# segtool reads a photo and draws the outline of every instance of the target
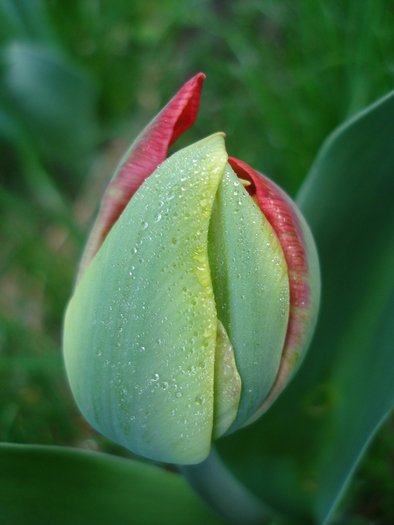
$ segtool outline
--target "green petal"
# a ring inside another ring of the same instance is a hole
[[[227,159],[222,134],[217,134],[179,152],[168,159],[147,179],[134,196],[91,263],[76,290],[67,310],[64,331],[64,351],[66,366],[72,390],[82,412],[91,425],[105,435],[136,453],[154,459],[181,464],[201,462],[210,450],[213,416],[213,391],[217,317],[208,262],[207,244],[208,228],[214,199]]]
[[[277,376],[288,323],[289,307],[289,286],[286,262],[278,240],[270,225],[246,191],[228,163],[219,187],[213,210],[209,232],[209,257],[213,284],[219,320],[223,323],[234,348],[237,369],[242,379],[242,391],[237,417],[230,430],[233,431],[242,426],[256,411],[269,392]]]
[[[233,348],[226,332],[221,322],[218,321],[215,361],[214,392],[214,414],[212,438],[214,440],[224,434],[232,424],[236,417],[239,405],[241,390],[241,380],[236,366],[234,352]]]

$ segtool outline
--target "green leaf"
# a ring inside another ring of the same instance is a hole
[[[197,497],[182,476],[154,466],[101,454],[57,447],[0,444],[0,494],[1,524],[12,525],[19,523],[26,525],[85,525],[89,524],[106,525],[113,523],[120,525],[160,525],[165,524],[178,525],[223,524],[224,522]]]
[[[394,169],[394,93],[390,93],[333,133],[323,146],[298,197],[299,205],[312,229],[320,256],[323,286],[321,311],[317,329],[311,348],[297,376],[273,406],[257,423],[217,442],[219,453],[233,473],[253,492],[270,505],[304,523],[323,523],[328,521],[359,458],[375,431],[393,406],[394,394]]]

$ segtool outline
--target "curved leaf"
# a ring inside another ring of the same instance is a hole
[[[216,447],[232,472],[253,492],[273,507],[299,519],[301,523],[323,523],[328,520],[342,491],[359,458],[376,429],[393,405],[394,395],[394,160],[394,92],[370,107],[340,128],[326,141],[298,197],[298,202],[312,230],[320,255],[323,288],[321,313],[312,346],[297,376],[268,412],[255,424],[219,441]]]
[[[156,525],[169,524],[173,525],[196,524],[219,525],[225,523],[197,497],[182,476],[169,472],[157,467],[104,454],[57,447],[4,444],[0,444],[0,496],[1,524],[12,525],[19,523],[26,525],[83,525],[91,524],[106,525],[113,523],[120,525]]]

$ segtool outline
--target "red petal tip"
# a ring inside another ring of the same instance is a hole
[[[104,241],[107,235],[123,211],[134,194],[144,181],[148,177],[154,172],[158,165],[166,159],[169,147],[195,122],[199,108],[203,83],[205,79],[205,74],[200,72],[186,83],[146,128],[140,135],[129,151],[126,159],[118,169],[104,193],[98,215],[84,252],[77,281],[79,281],[90,262]]]

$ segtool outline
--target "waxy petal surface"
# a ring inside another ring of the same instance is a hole
[[[240,178],[250,181],[252,185],[248,187],[249,193],[255,197],[262,212],[270,223],[278,238],[282,248],[288,268],[290,291],[290,313],[285,343],[278,376],[269,395],[260,408],[249,422],[256,420],[275,400],[288,382],[291,376],[300,364],[310,344],[317,318],[320,295],[320,278],[318,258],[315,245],[310,230],[298,208],[286,193],[270,180],[240,160],[230,157],[229,163]]]
[[[214,415],[212,436],[212,440],[217,439],[225,433],[234,421],[236,417],[240,400],[242,383],[236,365],[233,347],[226,331],[220,321],[218,321],[215,357],[214,392]]]
[[[243,186],[228,163],[219,186],[213,209],[209,232],[209,258],[215,297],[219,320],[223,323],[234,349],[236,365],[242,381],[241,397],[236,419],[230,428],[231,433],[244,425],[256,411],[269,393],[277,377],[285,339],[289,315],[289,282],[285,258],[276,234],[270,224]]]
[[[90,235],[81,262],[77,282],[80,280],[90,262],[99,249],[114,224],[118,219],[132,197],[146,178],[150,176],[167,157],[168,149],[177,139],[184,132],[195,122],[200,102],[202,87],[205,77],[204,73],[199,73],[185,84],[180,90],[136,139],[121,161],[103,195],[98,215]]]
[[[208,260],[208,229],[215,195],[226,165],[227,157],[222,134],[217,134],[175,154],[159,167],[139,189],[109,234],[83,276],[71,300],[66,314],[64,330],[64,353],[67,372],[74,395],[82,412],[91,425],[105,435],[136,453],[157,460],[180,464],[201,462],[210,450],[213,419],[214,366],[217,331],[217,316]]]

